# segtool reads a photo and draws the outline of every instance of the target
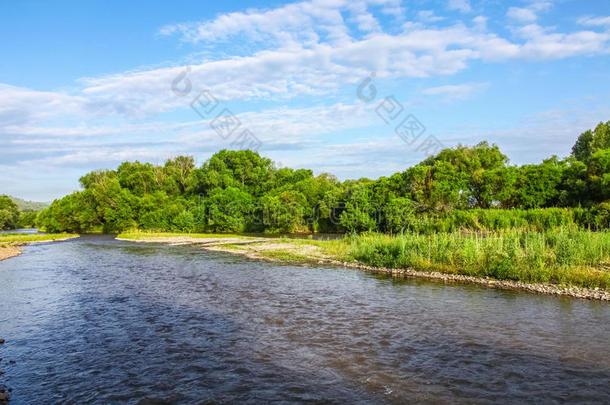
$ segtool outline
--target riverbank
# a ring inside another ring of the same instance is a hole
[[[439,280],[452,283],[472,283],[495,288],[521,290],[531,292],[599,300],[610,301],[609,280],[610,276],[605,259],[594,258],[599,261],[599,267],[591,266],[588,261],[572,258],[572,265],[567,265],[568,260],[560,257],[558,263],[552,264],[559,258],[547,259],[547,268],[540,264],[550,280],[565,280],[559,283],[531,281],[544,276],[534,273],[524,258],[517,255],[505,256],[519,266],[525,266],[525,272],[504,273],[514,277],[530,277],[530,281],[498,278],[479,274],[492,273],[496,266],[490,258],[489,246],[497,242],[492,238],[474,239],[481,251],[474,251],[472,247],[461,245],[464,254],[473,256],[473,264],[460,259],[454,254],[446,264],[431,251],[427,258],[420,260],[416,250],[423,246],[414,246],[412,241],[406,240],[411,236],[391,237],[384,235],[364,236],[331,241],[210,234],[175,234],[132,232],[119,235],[116,239],[140,242],[154,242],[175,245],[194,244],[206,250],[239,254],[251,259],[272,261],[296,264],[313,264],[334,265],[391,275],[395,277],[415,277]],[[388,257],[402,257],[406,251],[413,256],[414,260],[389,260]],[[439,237],[427,237],[414,235],[422,241],[433,238],[439,244]],[[473,238],[454,236],[455,240],[463,242]],[[606,247],[602,245],[600,255],[606,259]],[[548,252],[538,246],[541,255],[549,256]],[[388,266],[379,263],[396,263],[401,266]],[[524,244],[533,242],[521,235]],[[448,239],[442,239],[444,246],[449,245]],[[426,248],[431,249],[433,243],[429,240]],[[510,249],[516,249],[513,243]]]
[[[21,246],[38,243],[55,242],[63,241],[75,238],[80,236],[73,234],[62,233],[60,234],[0,234],[0,261],[20,255],[24,251],[19,247]]]
[[[23,251],[19,247],[12,244],[4,243],[0,243],[0,261],[13,257],[20,255]]]

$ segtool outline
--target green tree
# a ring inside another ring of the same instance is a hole
[[[170,195],[180,195],[186,193],[189,183],[189,178],[192,171],[195,167],[193,156],[179,156],[175,158],[167,160],[163,169],[164,176],[163,187],[166,192]]]
[[[591,190],[589,178],[587,170],[587,165],[583,162],[578,160],[574,157],[570,157],[565,160],[565,167],[563,170],[561,183],[559,186],[559,203],[563,206],[570,207],[589,205],[591,201]]]
[[[211,191],[209,197],[205,199],[205,203],[207,215],[207,225],[211,230],[219,232],[242,232],[246,230],[249,220],[248,215],[254,211],[253,198],[250,194],[245,191],[235,187],[229,187],[225,189],[217,188]]]
[[[595,152],[591,157],[588,168],[589,178],[591,185],[592,197],[597,201],[604,201],[610,199],[610,148],[606,149],[602,149]]]
[[[137,161],[133,162],[123,162],[118,168],[116,173],[121,187],[126,189],[137,196],[142,196],[152,191],[156,185],[153,165],[149,163],[143,164]]]
[[[0,229],[6,230],[7,229],[14,229],[18,226],[19,222],[19,211],[17,205],[13,202],[11,198],[5,195],[0,195]]]
[[[371,191],[365,182],[355,185],[351,191],[345,205],[345,210],[340,217],[340,222],[343,227],[350,232],[362,232],[375,230],[377,226],[376,219],[379,213],[379,208],[372,203]]]
[[[215,188],[226,188],[230,187],[243,189],[252,195],[259,196],[268,190],[269,182],[275,169],[273,163],[270,159],[261,157],[258,153],[247,150],[234,151],[222,150],[215,154],[198,169],[194,169],[187,182],[189,191],[193,194],[200,194],[206,196]]]
[[[410,199],[402,197],[391,199],[385,208],[384,212],[387,223],[387,226],[385,230],[394,233],[399,233],[408,230],[414,219],[416,213],[414,203]]]
[[[19,215],[18,227],[21,228],[34,228],[36,225],[36,220],[38,213],[39,212],[33,211],[22,211]]]
[[[542,164],[536,165],[525,165],[518,168],[516,185],[514,206],[520,208],[536,208],[556,205],[558,201],[559,192],[558,187],[561,183],[562,179],[562,163],[555,157],[544,160]]]
[[[591,130],[587,130],[580,135],[575,143],[572,148],[572,156],[578,160],[584,162],[588,160],[591,155],[591,143],[593,138],[593,134]]]
[[[261,203],[263,211],[263,221],[266,231],[273,233],[289,233],[297,231],[303,231],[307,229],[307,225],[305,219],[305,212],[308,206],[305,196],[300,192],[293,190],[283,191],[276,195],[266,195],[261,198]]]
[[[572,155],[578,160],[586,163],[597,150],[610,148],[610,121],[605,122],[600,122],[593,131],[589,130],[582,133],[578,138],[572,149]]]
[[[515,192],[515,186],[517,179],[518,168],[513,167],[502,167],[489,170],[481,169],[473,173],[472,178],[473,191],[472,191],[474,206],[481,208],[491,208],[497,206],[504,208],[510,208],[510,202]]]
[[[592,154],[600,150],[610,148],[610,120],[605,123],[601,122],[595,128],[591,142],[591,150]]]

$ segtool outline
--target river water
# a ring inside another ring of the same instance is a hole
[[[349,269],[282,265],[251,261],[234,255],[202,251],[192,246],[167,246],[116,241],[107,236],[85,236],[73,241],[27,246],[22,256],[0,262],[0,337],[7,340],[0,348],[1,383],[12,389],[12,404],[89,403],[260,403],[277,402],[370,403],[606,403],[610,402],[610,305],[605,303],[418,280],[395,280]]]

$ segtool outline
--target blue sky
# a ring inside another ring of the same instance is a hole
[[[44,202],[78,189],[78,178],[90,170],[115,167],[123,160],[159,162],[180,154],[193,155],[200,164],[218,150],[239,148],[242,134],[259,146],[259,152],[284,166],[313,168],[316,173],[331,172],[342,179],[388,175],[424,160],[427,151],[485,140],[498,144],[514,164],[535,163],[553,154],[566,157],[579,133],[610,117],[610,12],[608,1],[544,0],[501,1],[497,0],[331,0],[298,2],[262,1],[241,2],[161,1],[25,1],[0,3],[0,192]],[[191,107],[192,101],[203,94],[213,98],[215,110],[201,118]],[[411,127],[407,143],[394,130],[406,117],[414,117],[426,129]],[[370,76],[377,93],[372,100],[358,96],[358,86]],[[213,120],[222,111],[230,111],[240,126],[217,127]],[[425,141],[434,141],[434,149],[421,147]]]

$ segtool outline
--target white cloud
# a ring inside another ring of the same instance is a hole
[[[510,157],[513,164],[522,164],[539,162],[555,154],[561,157],[567,157],[571,153],[571,149],[579,134],[595,126],[601,121],[605,121],[610,113],[608,105],[600,108],[586,109],[579,107],[541,111],[525,117],[517,122],[511,127],[476,131],[471,129],[461,136],[460,142],[467,144],[474,144],[480,141],[485,140],[498,144],[501,150]],[[451,134],[455,137],[461,135]]]
[[[369,10],[370,6],[382,6],[381,12],[402,19],[404,12],[399,0],[338,0],[330,1],[314,0],[295,3],[269,10],[253,10],[223,14],[210,21],[184,23],[165,26],[159,32],[163,35],[180,34],[183,41],[210,44],[219,41],[224,41],[236,35],[244,35],[252,42],[272,42],[281,47],[303,46],[308,47],[323,41],[330,43],[340,43],[351,39],[348,27],[342,13],[347,15],[349,21],[355,22],[361,32],[371,32],[380,30],[379,22]]]
[[[297,153],[268,153],[269,157],[277,161],[281,161],[286,166],[300,168],[316,168],[315,173],[327,172],[336,175],[341,179],[354,179],[355,175],[376,178],[393,174],[402,171],[426,158],[425,154],[414,146],[409,146],[396,136],[389,136],[371,140],[357,139],[347,144],[338,142],[327,145],[323,148],[309,149],[302,150]]]
[[[446,18],[439,16],[435,15],[434,11],[430,10],[423,10],[418,12],[418,19],[424,22],[436,22],[444,20]]]
[[[405,11],[397,0],[330,1],[314,0],[290,4],[273,9],[222,14],[211,20],[164,27],[161,31],[206,48],[205,57],[192,58],[188,77],[193,89],[187,96],[177,96],[171,89],[173,81],[185,70],[184,66],[160,67],[80,79],[73,91],[40,91],[0,84],[0,138],[3,142],[3,157],[16,159],[27,155],[30,163],[59,164],[63,165],[112,162],[127,159],[161,159],[169,153],[196,153],[201,156],[228,145],[193,114],[192,121],[183,123],[148,121],[162,113],[189,109],[189,103],[202,89],[208,89],[221,101],[260,99],[280,105],[291,98],[306,95],[328,95],[329,100],[344,89],[355,98],[356,85],[373,70],[379,79],[418,78],[450,76],[465,70],[475,61],[496,62],[511,60],[548,60],[587,55],[602,55],[610,52],[610,17],[583,17],[577,21],[590,29],[562,32],[536,23],[538,14],[552,5],[545,1],[529,2],[524,8],[509,8],[507,15],[520,23],[511,28],[514,35],[508,39],[488,30],[486,16],[479,15],[466,23],[435,15],[431,10],[416,11],[417,22],[403,22]],[[306,108],[277,108],[239,114],[240,120],[264,142],[263,152],[273,157],[291,148],[317,148],[321,135],[369,126],[376,117],[361,106],[337,103],[332,105]],[[379,173],[401,165],[401,152],[396,152],[395,140],[381,141],[354,141],[354,147],[341,144],[307,154],[321,156],[316,162],[304,157],[303,166],[316,165],[349,177],[358,162],[387,155],[393,158],[386,168],[379,168]],[[465,83],[426,88],[422,93],[449,101],[464,99],[485,88],[485,83]],[[225,50],[235,39],[250,50],[235,56]],[[450,1],[452,9],[467,12],[473,11],[469,1]],[[392,15],[396,20],[388,24],[381,14]],[[146,118],[146,122],[126,122],[134,118]],[[209,49],[220,45],[216,52]]]
[[[475,26],[475,28],[481,31],[485,31],[487,28],[487,24],[488,18],[484,16],[478,16],[472,19]]]
[[[578,23],[582,25],[589,26],[610,26],[610,16],[604,17],[592,17],[588,16],[590,17],[582,17],[578,19]]]
[[[454,74],[467,68],[468,62],[473,60],[498,61],[523,58],[544,60],[607,52],[610,34],[591,31],[582,31],[568,34],[547,32],[541,26],[531,25],[520,28],[519,33],[526,40],[522,43],[514,43],[481,29],[480,23],[473,28],[458,24],[442,28],[411,28],[393,35],[381,32],[372,33],[363,39],[334,44],[323,43],[304,48],[279,49],[259,51],[250,56],[235,57],[192,65],[189,77],[194,90],[210,89],[217,98],[224,100],[259,98],[295,97],[301,95],[331,93],[343,85],[357,82],[372,70],[383,77],[408,77],[417,78]],[[173,79],[185,68],[178,67],[152,70],[84,80],[83,92],[103,109],[123,114],[151,114],[174,109],[186,102],[169,91]]]
[[[8,127],[9,141],[5,143],[3,152],[6,159],[12,154],[36,156],[31,162],[41,163],[40,158],[48,165],[59,165],[72,162],[102,162],[138,159],[145,155],[153,157],[160,153],[188,154],[197,149],[215,150],[224,147],[229,147],[234,138],[222,139],[209,125],[211,120],[203,120],[193,111],[191,121],[174,123],[156,122],[110,126],[47,127],[15,126]],[[278,147],[284,148],[288,145],[299,145],[311,143],[316,136],[346,129],[366,127],[374,123],[373,105],[337,103],[329,106],[318,106],[306,108],[277,108],[256,112],[248,112],[236,115],[242,124],[242,129],[248,129],[263,142],[264,148],[271,150]],[[110,154],[113,149],[122,150],[121,154]],[[135,152],[132,156],[127,155],[130,148]],[[52,157],[47,158],[39,156],[51,153]]]
[[[0,83],[0,130],[4,126],[16,123],[37,121],[43,119],[65,114],[77,114],[82,113],[86,110],[87,98],[80,96],[75,96],[59,92],[44,92]]]
[[[469,0],[449,0],[448,4],[448,8],[452,10],[458,10],[463,13],[467,13],[471,11],[472,9]]]
[[[527,7],[510,7],[507,12],[507,17],[516,21],[524,23],[531,23],[537,20],[539,12],[547,10],[552,7],[552,3],[550,1],[542,0],[535,0],[530,3]]]
[[[490,85],[487,83],[463,83],[465,84],[453,85],[447,85],[428,88],[423,90],[421,94],[441,97],[447,101],[452,101],[463,100],[471,97],[476,92],[484,89]]]
[[[534,22],[537,18],[535,11],[529,8],[510,7],[507,13],[507,17],[518,21],[525,22]]]
[[[385,78],[420,78],[452,75],[466,69],[471,61],[481,60],[487,62],[521,59],[549,60],[579,55],[605,54],[609,51],[610,33],[590,30],[567,33],[556,32],[537,24],[523,25],[514,31],[523,39],[519,42],[511,41],[487,30],[485,16],[474,17],[472,27],[459,23],[442,27],[428,27],[423,24],[406,23],[400,31],[384,32],[373,12],[399,13],[400,4],[394,0],[372,0],[352,2],[341,0],[326,2],[316,0],[291,4],[270,10],[223,14],[212,20],[199,23],[180,24],[164,28],[163,32],[180,32],[187,41],[221,41],[237,34],[244,34],[254,42],[274,34],[277,40],[268,47],[244,56],[231,56],[214,60],[193,61],[187,78],[192,83],[192,91],[187,97],[179,97],[171,91],[172,82],[185,70],[183,66],[124,72],[108,76],[79,79],[80,88],[69,94],[62,92],[41,92],[0,84],[0,117],[4,126],[32,126],[36,120],[61,116],[79,117],[83,121],[92,117],[115,116],[133,118],[144,118],[186,107],[195,94],[206,88],[222,101],[256,99],[281,100],[304,95],[334,94],[342,85],[355,85],[372,71]],[[359,38],[350,37],[349,19],[367,34]],[[550,7],[549,1],[531,2],[527,10],[540,11]],[[430,11],[419,12],[419,18],[434,21],[440,19]],[[588,17],[581,23],[589,25],[602,24],[603,18]],[[469,8],[469,4],[454,3],[454,7]]]
[[[605,54],[610,53],[610,48],[608,44],[610,40],[610,33],[600,33],[592,31],[581,31],[569,34],[561,33],[555,33],[536,24],[531,24],[523,27],[518,30],[519,34],[527,40],[521,48],[521,54],[524,58],[540,60],[551,59],[559,59],[575,55],[582,55]]]
[[[460,23],[440,28],[406,25],[404,31],[395,33],[372,32],[360,40],[351,39],[336,43],[301,44],[288,48],[264,49],[247,56],[236,56],[193,64],[187,77],[192,85],[192,92],[186,97],[179,97],[171,91],[172,82],[184,71],[185,67],[170,67],[115,74],[116,75],[80,79],[81,88],[72,94],[57,92],[40,92],[4,85],[0,89],[0,114],[4,125],[32,124],[32,120],[55,116],[79,116],[85,119],[92,116],[120,116],[132,118],[144,118],[186,107],[195,94],[207,88],[220,100],[246,100],[256,98],[279,100],[306,95],[332,94],[346,84],[355,85],[373,70],[381,77],[392,78],[422,78],[436,76],[452,75],[466,69],[471,61],[482,60],[488,62],[515,59],[551,60],[580,55],[606,54],[609,49],[610,33],[589,30],[566,33],[554,32],[535,23],[520,27],[515,32],[522,38],[523,42],[512,42],[486,30],[484,17],[477,17],[472,28]]]

